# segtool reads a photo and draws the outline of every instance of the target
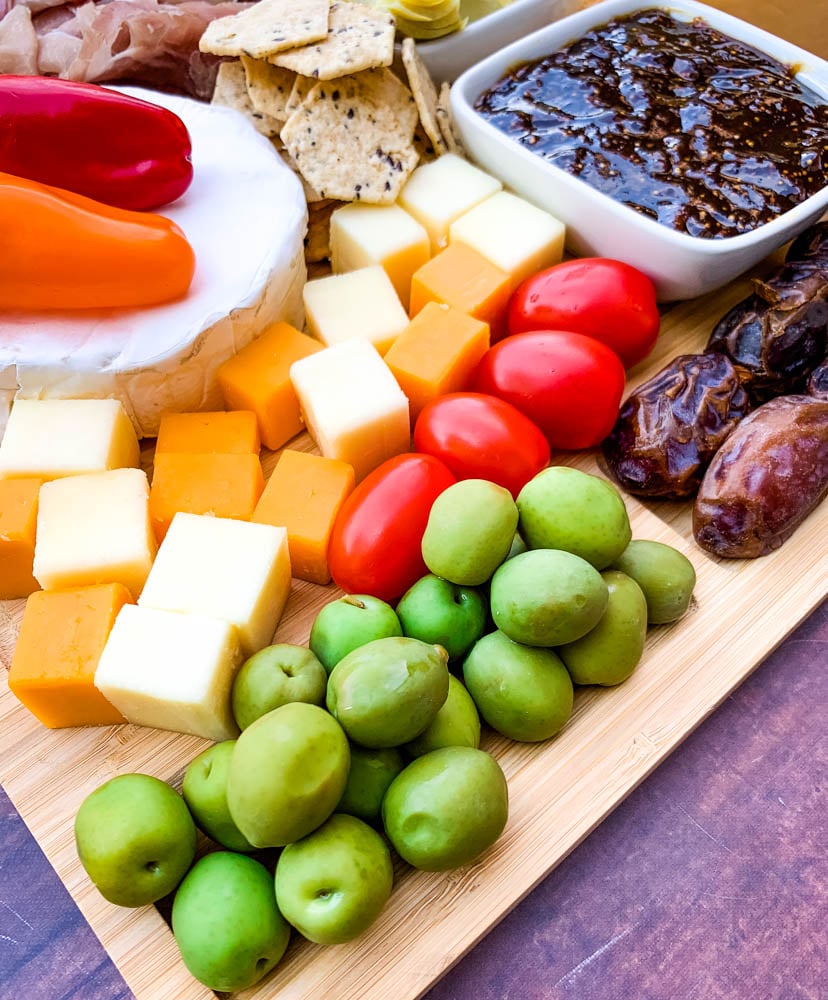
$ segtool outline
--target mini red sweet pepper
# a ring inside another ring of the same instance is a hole
[[[36,76],[0,75],[0,171],[79,193],[109,205],[132,210],[155,209],[179,198],[189,187],[193,174],[190,136],[182,120],[167,108],[93,84]]]

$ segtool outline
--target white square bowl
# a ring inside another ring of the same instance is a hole
[[[469,24],[462,30],[431,41],[417,41],[417,49],[435,82],[454,81],[465,70],[478,61],[509,44],[551,23],[586,7],[592,0],[514,0],[507,6]]]
[[[725,238],[692,237],[642,215],[528,150],[484,119],[474,108],[475,99],[517,65],[544,57],[617,16],[644,9],[661,8],[679,19],[700,19],[724,33],[798,69],[796,79],[828,101],[828,62],[744,21],[693,0],[606,0],[554,23],[487,56],[462,74],[451,89],[451,107],[458,132],[471,159],[500,179],[508,188],[558,217],[567,226],[567,247],[577,256],[603,256],[624,260],[651,276],[661,301],[688,299],[711,291],[734,279],[819,219],[828,209],[828,185],[792,209],[749,232]]]

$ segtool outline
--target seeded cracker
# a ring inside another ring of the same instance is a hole
[[[415,130],[413,141],[414,146],[419,155],[419,164],[430,162],[437,158],[437,154],[429,136],[427,135],[420,122]]]
[[[331,81],[321,81],[313,87],[298,110],[290,117],[281,132],[283,142],[307,182],[325,198],[383,204],[393,202],[418,161],[418,153],[412,141],[418,118],[411,91],[389,70],[381,67]]]
[[[450,84],[444,80],[441,86],[438,99],[437,112],[437,120],[444,140],[449,152],[454,153],[460,156],[465,156],[465,152],[454,127],[450,106]]]
[[[438,156],[450,151],[440,128],[438,116],[438,93],[427,68],[419,55],[414,39],[406,36],[401,43],[401,58],[418,111],[421,125],[430,140],[435,152]]]
[[[259,58],[324,39],[328,30],[329,0],[260,0],[255,5],[238,14],[216,19],[209,24],[200,38],[199,47],[201,51],[218,55],[239,57],[243,55]]]
[[[254,109],[248,94],[244,69],[240,61],[224,62],[219,65],[211,103],[232,108],[245,116],[262,135],[272,137],[278,135],[282,122]]]
[[[315,79],[299,74],[295,74],[292,88],[287,100],[285,108],[285,120],[289,119],[293,112],[297,110],[317,81]]]
[[[372,68],[391,65],[394,54],[395,20],[392,14],[375,10],[360,3],[352,3],[347,0],[335,0],[330,6],[329,25],[326,39],[322,42],[278,53],[268,60],[274,64],[318,80],[329,80]]]
[[[241,61],[245,71],[247,91],[252,105],[255,110],[278,120],[283,124],[289,116],[285,108],[296,77],[293,72],[273,65],[264,60],[242,55]]]
[[[326,201],[329,199],[324,199],[321,194],[310,186],[286,149],[280,137],[277,136],[271,139],[272,144],[282,160],[294,173],[302,184],[305,199],[308,204],[309,209],[317,203]]]

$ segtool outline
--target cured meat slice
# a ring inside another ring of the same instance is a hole
[[[206,99],[212,92],[218,59],[199,52],[198,43],[208,22],[237,13],[250,5],[229,0],[93,0],[56,3],[51,0],[0,0],[0,73],[36,73],[92,82],[127,81],[145,84]]]

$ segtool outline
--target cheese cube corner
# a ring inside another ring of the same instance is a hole
[[[39,491],[43,481],[37,478],[0,479],[0,600],[6,600],[23,598],[38,590],[40,586],[33,573]]]
[[[292,573],[295,578],[323,585],[331,581],[327,558],[327,550],[335,519],[343,503],[354,487],[355,479],[353,467],[344,461],[285,448],[280,455],[254,513],[253,521],[286,527]]]
[[[420,222],[398,205],[370,205],[353,202],[341,206],[332,213],[330,223],[331,266],[335,275],[374,265],[382,266],[398,295],[404,309],[408,310],[411,276],[430,256],[430,242],[428,233]]]
[[[126,604],[118,614],[100,658],[95,675],[95,686],[132,724],[192,735],[216,742],[234,738],[240,734],[232,713],[231,697],[232,683],[243,660],[243,654],[237,629],[226,620],[195,614],[185,614]]]
[[[239,409],[230,411],[180,412],[168,412],[161,415],[155,450],[156,455],[167,452],[190,453],[260,453],[260,438],[256,414],[251,410]]]
[[[103,584],[59,591],[37,591],[27,601],[8,675],[9,689],[46,727],[55,728],[119,724],[126,720],[95,686],[94,677],[101,655],[114,622],[122,607],[133,601],[130,594],[121,584]]]
[[[401,190],[398,200],[399,205],[421,223],[428,233],[431,244],[431,254],[436,253],[448,244],[450,224],[461,215],[490,196],[503,189],[500,181],[456,154],[448,153],[418,167],[412,173]]]
[[[510,275],[493,264],[477,251],[461,243],[452,243],[433,257],[412,276],[410,311],[412,318],[430,301],[446,304],[489,324],[491,342],[495,343],[505,335],[507,327],[507,310],[512,288]]]
[[[264,478],[259,455],[251,453],[191,453],[165,452],[155,457],[149,500],[149,508],[152,526],[159,541],[163,540],[175,515],[179,511],[245,520],[249,520],[264,487]]]
[[[461,391],[468,388],[473,372],[490,345],[490,332],[488,324],[450,306],[435,302],[428,302],[417,314],[386,355],[385,360],[409,400],[412,426],[427,402],[445,393]]]
[[[308,281],[303,289],[307,329],[327,347],[352,339],[366,339],[383,355],[407,324],[408,315],[392,282],[382,266],[374,264],[346,273],[328,275]]]
[[[142,469],[123,468],[103,472],[72,476],[44,483],[40,490],[33,572],[42,587],[46,590],[90,585],[100,583],[121,583],[136,597],[140,594],[155,556],[156,544],[149,517],[147,476]]]
[[[237,628],[244,656],[249,656],[271,642],[289,595],[291,584],[291,568],[286,528],[226,518],[180,512],[176,514],[163,541],[138,602],[141,607],[204,615],[226,620]]]
[[[267,327],[260,335],[217,369],[216,379],[228,409],[249,410],[256,414],[262,443],[270,450],[276,450],[304,430],[297,398],[289,376],[290,366],[297,360],[323,349],[323,345],[317,340],[285,322],[277,322]]]
[[[139,465],[140,449],[135,430],[120,401],[113,399],[18,399],[13,404],[0,446],[0,478],[34,477],[48,480]]]
[[[357,483],[388,458],[410,450],[409,404],[407,398],[377,350],[366,340],[354,339],[340,343],[294,363],[291,369],[291,376],[309,432],[323,456],[340,460],[352,465]]]
[[[565,225],[548,212],[509,192],[499,191],[452,222],[449,231],[449,243],[463,243],[475,250],[496,266],[510,275],[512,289],[526,278],[561,261],[564,253]]]

